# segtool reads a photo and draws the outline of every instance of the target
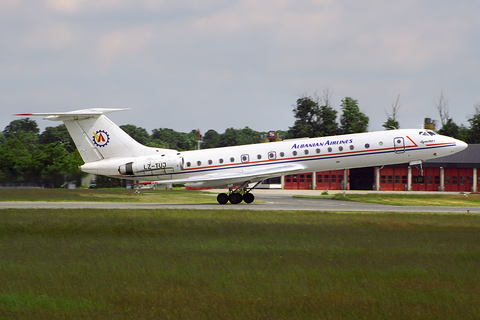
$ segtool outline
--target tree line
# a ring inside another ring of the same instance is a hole
[[[27,118],[13,120],[0,134],[0,184],[26,183],[51,187],[60,187],[67,181],[79,181],[83,174],[78,168],[83,162],[64,124],[53,127],[47,127],[41,134],[36,121]],[[277,131],[277,136],[283,139],[291,138],[314,137],[364,132],[368,130],[369,119],[360,109],[357,100],[347,96],[341,100],[340,115],[337,122],[338,111],[331,106],[329,91],[324,91],[322,96],[300,96],[293,107],[294,123],[287,131]],[[119,126],[135,140],[142,144],[152,147],[173,149],[181,151],[197,149],[199,133],[196,129],[186,133],[167,128],[153,129],[150,135],[146,129],[130,124]],[[227,128],[223,134],[211,129],[201,136],[201,149],[250,144],[268,141],[266,132],[256,131],[248,127],[241,129]],[[442,123],[439,133],[457,138],[469,143],[480,143],[480,105],[475,107],[475,115],[468,119],[468,126],[455,124],[448,114],[448,108],[440,102],[438,108]],[[386,130],[400,128],[397,118],[399,109],[399,96],[392,106],[391,113],[387,113],[387,119],[383,125]],[[117,180],[98,178],[104,183],[99,186],[109,187],[121,185]]]

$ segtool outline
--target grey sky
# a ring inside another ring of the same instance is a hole
[[[370,119],[369,131],[379,130],[399,93],[401,106],[398,117],[401,128],[418,128],[426,117],[439,118],[435,105],[442,91],[448,102],[449,114],[457,124],[467,124],[467,119],[475,113],[475,105],[480,103],[480,0],[443,1],[317,0],[304,1],[284,0],[193,1],[117,0],[92,1],[80,0],[0,0],[0,85],[1,130],[13,120],[15,112],[41,112],[64,111],[94,107],[132,108],[133,110],[110,115],[117,124],[132,124],[149,130],[164,127],[186,132],[198,128],[204,133],[211,128],[221,133],[228,127],[241,128],[248,126],[258,131],[287,130],[294,122],[292,109],[298,97],[304,94],[313,95],[327,89],[332,93],[331,105],[338,110],[345,95],[358,100],[360,108]],[[37,119],[41,128],[58,124]]]

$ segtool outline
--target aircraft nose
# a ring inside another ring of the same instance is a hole
[[[468,146],[468,144],[460,140],[456,140],[456,151],[458,152],[463,150],[467,148]]]

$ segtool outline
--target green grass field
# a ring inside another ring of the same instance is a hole
[[[480,311],[480,215],[362,214],[358,213],[238,211],[134,210],[15,210],[0,210],[0,319],[478,319]]]
[[[216,197],[211,194],[203,193],[202,191],[181,189],[169,190],[156,190],[150,189],[142,190],[140,194],[134,192],[134,190],[124,189],[32,189],[26,188],[24,189],[6,188],[0,190],[0,201],[41,201],[54,202],[75,201],[98,202],[128,202],[183,203],[216,203]]]

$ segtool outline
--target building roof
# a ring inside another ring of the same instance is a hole
[[[480,144],[469,144],[467,148],[460,152],[451,155],[429,160],[424,161],[423,164],[424,167],[433,167],[456,168],[480,168]]]

